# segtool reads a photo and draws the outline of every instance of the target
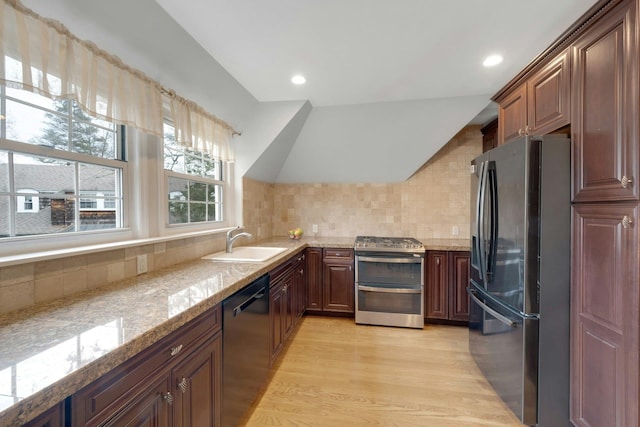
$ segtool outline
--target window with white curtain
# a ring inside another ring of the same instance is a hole
[[[168,225],[181,224],[208,223],[221,223],[224,219],[223,194],[224,188],[223,171],[223,162],[204,152],[188,149],[176,143],[174,127],[165,122],[164,153],[165,183],[167,190],[167,221]]]
[[[209,229],[228,225],[225,210],[231,206],[233,157],[230,141],[235,132],[229,124],[211,114],[195,103],[183,98],[89,41],[81,40],[60,23],[40,16],[20,3],[0,0],[0,196],[0,238],[20,245],[20,236],[73,234],[72,247],[78,237],[93,245],[95,234],[77,236],[80,231],[101,231],[100,242],[136,237],[136,229],[128,229],[127,213],[136,218],[136,208],[162,202],[152,194],[161,194],[166,203],[163,217],[167,225],[190,225],[193,230],[203,224]],[[146,177],[128,170],[125,131],[133,128],[149,137],[143,141],[131,137],[131,162],[136,165],[156,162]],[[160,159],[156,157],[161,144],[166,155]],[[156,173],[164,169],[165,179],[159,182]],[[169,133],[164,125],[165,116],[170,118]],[[127,194],[143,195],[133,201]],[[156,186],[147,191],[147,185]]]
[[[3,118],[0,127],[0,222],[0,238],[66,233],[95,230],[105,231],[123,228],[122,210],[124,203],[122,192],[122,178],[127,166],[122,157],[123,147],[118,129],[114,124],[93,117],[83,111],[73,100],[55,100],[23,90],[2,86],[0,90],[0,114]]]

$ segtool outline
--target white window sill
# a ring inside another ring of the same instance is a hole
[[[4,256],[0,256],[0,268],[9,266],[42,261],[65,257],[106,251],[158,243],[188,238],[211,235],[222,234],[237,227],[226,227],[213,230],[208,230],[192,232],[188,232],[153,238],[129,240],[109,243],[90,245],[54,250],[35,252],[24,254]]]

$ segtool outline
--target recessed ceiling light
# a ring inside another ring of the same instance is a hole
[[[306,81],[305,77],[301,75],[294,75],[291,79],[291,81],[293,84],[300,85],[304,84]]]
[[[484,60],[483,65],[486,67],[491,67],[496,65],[502,62],[503,61],[503,57],[499,55],[491,55]]]

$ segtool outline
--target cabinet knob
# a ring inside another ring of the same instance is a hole
[[[436,258],[436,265],[440,265],[440,258]]]
[[[174,400],[173,395],[172,396],[171,392],[167,392],[167,393],[163,395],[163,399],[170,405],[172,405]]]
[[[629,216],[627,216],[625,215],[622,220],[622,227],[626,229],[632,226],[630,225],[633,225],[633,219]]]
[[[624,189],[626,189],[630,186],[629,185],[633,183],[633,180],[625,175],[626,176],[623,176],[621,180],[621,184]]]
[[[188,384],[187,379],[183,377],[179,384],[178,383],[178,388],[183,392],[181,393],[186,393],[186,392],[188,388]]]
[[[518,130],[518,135],[520,136],[524,136],[525,132],[522,128]]]
[[[529,135],[529,134],[531,130],[531,128],[527,125],[526,127],[525,125],[524,134],[525,135]]]
[[[176,355],[182,350],[183,346],[181,343],[180,345],[179,345],[175,347],[171,348],[171,356],[175,356]]]
[[[300,269],[299,272],[302,276],[304,274],[304,270],[302,269]]]

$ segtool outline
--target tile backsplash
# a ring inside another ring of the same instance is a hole
[[[471,160],[482,152],[482,141],[481,126],[466,126],[412,176],[405,182],[393,184],[278,184],[272,185],[274,192],[272,223],[274,236],[286,235],[288,229],[299,226],[303,228],[307,236],[312,235],[312,224],[318,224],[318,236],[350,237],[357,235],[411,236],[426,239],[449,238],[469,239],[470,203],[470,182],[468,166]],[[259,184],[254,181],[249,185],[264,191]],[[457,235],[452,234],[454,227],[459,231]],[[245,221],[249,219],[245,212]]]

